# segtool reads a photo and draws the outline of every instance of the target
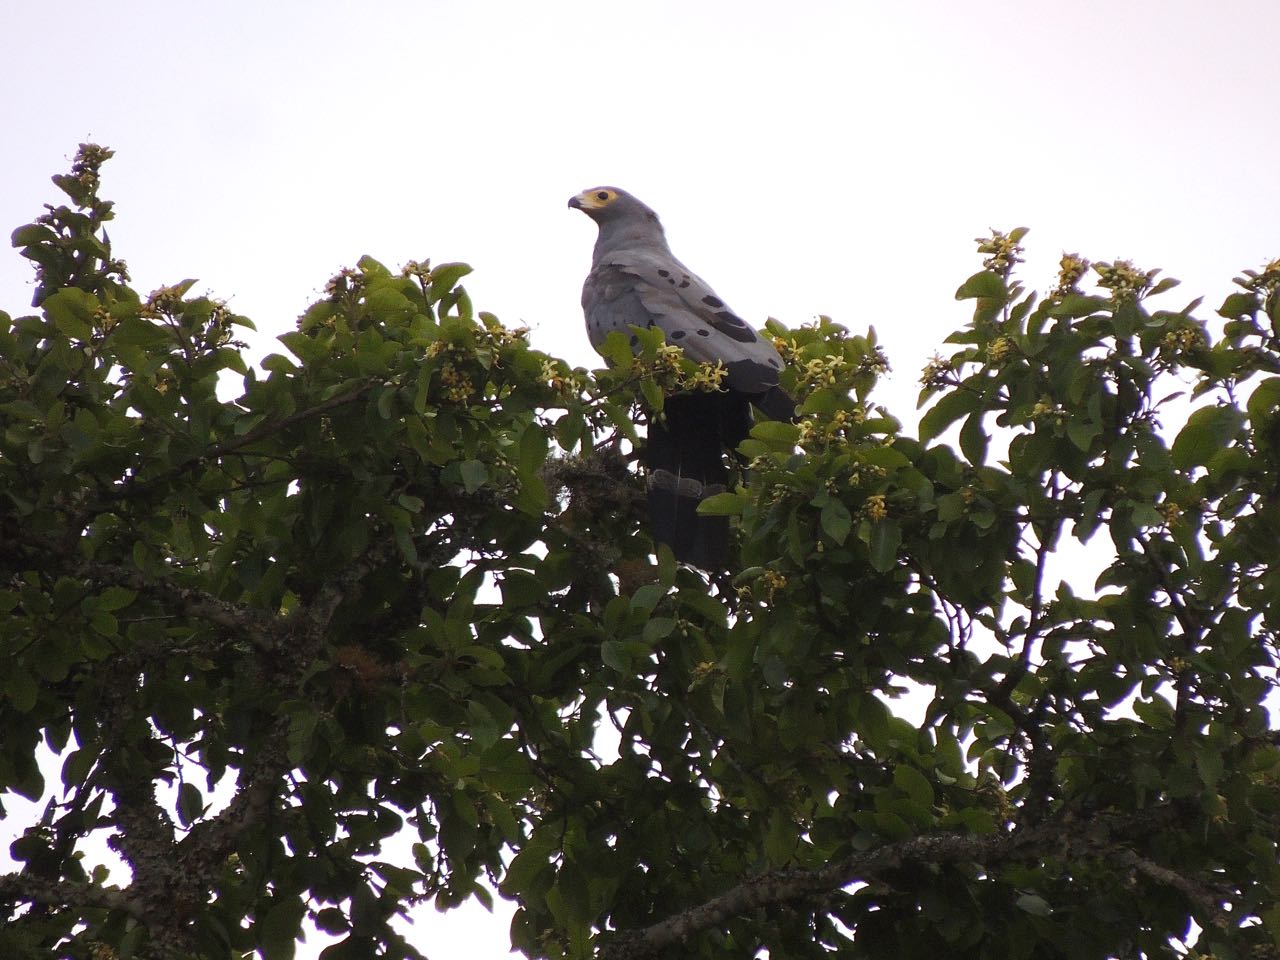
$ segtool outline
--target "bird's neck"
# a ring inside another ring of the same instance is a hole
[[[623,250],[633,250],[640,246],[659,252],[670,254],[661,225],[655,219],[649,222],[622,224],[609,224],[601,227],[594,249],[595,262],[600,262],[602,257],[614,254]]]

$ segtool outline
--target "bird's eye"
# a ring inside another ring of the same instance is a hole
[[[608,200],[610,196],[609,192],[605,191],[601,191],[596,194],[598,200],[603,201]]]

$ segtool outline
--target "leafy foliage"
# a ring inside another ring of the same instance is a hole
[[[13,235],[38,270],[35,316],[0,315],[0,789],[40,799],[57,755],[55,795],[9,851],[22,869],[0,877],[0,952],[12,957],[290,957],[305,922],[333,936],[325,959],[420,956],[391,921],[419,900],[448,908],[496,889],[519,903],[511,939],[529,957],[680,956],[1050,957],[1162,956],[1197,923],[1200,951],[1222,957],[1274,956],[1280,935],[1280,748],[1265,703],[1276,685],[1280,461],[1280,262],[1240,279],[1216,343],[1194,309],[1150,310],[1147,300],[1171,286],[1124,262],[1095,265],[1100,294],[1080,291],[1087,262],[1065,257],[1060,286],[1040,300],[1013,279],[1022,230],[981,241],[986,267],[959,288],[975,316],[926,371],[918,436],[868,399],[885,364],[872,334],[855,336],[827,320],[792,331],[771,323],[803,412],[798,424],[759,423],[741,449],[751,470],[704,509],[739,518],[739,564],[712,584],[649,547],[627,458],[640,395],[659,408],[663,388],[706,385],[706,376],[653,339],[615,353],[610,371],[571,370],[470,304],[462,264],[411,263],[396,274],[369,258],[339,274],[260,368],[247,367],[233,330],[249,323],[184,281],[141,298],[111,251],[97,177],[109,151],[85,145],[59,186],[70,198]],[[1076,540],[1104,562],[1094,591],[1068,586],[1060,556]],[[928,703],[921,723],[900,717],[895,698],[911,688]],[[90,837],[105,837],[128,871],[86,857]]]

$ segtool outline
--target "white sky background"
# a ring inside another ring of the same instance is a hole
[[[268,352],[335,271],[367,253],[396,268],[407,259],[466,260],[477,269],[465,282],[477,307],[533,329],[533,344],[579,365],[599,365],[586,342],[578,299],[596,228],[565,201],[582,188],[608,183],[633,191],[661,214],[674,251],[744,317],[760,325],[768,315],[795,326],[822,312],[860,332],[875,325],[895,370],[877,398],[910,423],[921,367],[971,310],[953,300],[954,288],[981,265],[971,240],[993,227],[1029,226],[1027,286],[1049,288],[1064,249],[1095,259],[1130,258],[1185,281],[1159,302],[1175,309],[1202,293],[1209,316],[1239,271],[1280,255],[1280,5],[1271,0],[1096,2],[734,2],[273,2],[8,2],[0,19],[0,230],[16,228],[62,198],[47,178],[66,169],[79,141],[96,141],[117,151],[105,168],[103,195],[118,204],[111,236],[141,292],[188,277],[257,323],[256,355]],[[504,953],[507,921],[482,914],[479,922],[421,920],[414,940],[436,960]],[[28,311],[30,265],[0,246],[0,307],[15,315]]]

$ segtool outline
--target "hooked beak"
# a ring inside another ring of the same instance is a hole
[[[590,216],[608,205],[613,198],[614,192],[611,188],[595,187],[583,191],[571,198],[568,203],[569,208],[579,209]]]

